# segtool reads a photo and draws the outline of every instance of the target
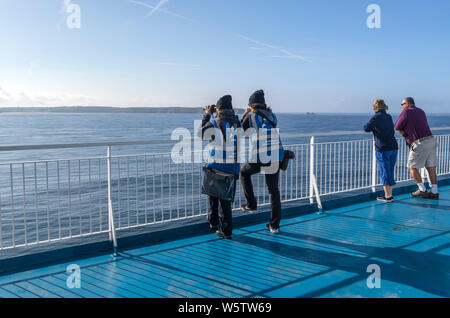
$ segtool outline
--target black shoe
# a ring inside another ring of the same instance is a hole
[[[429,195],[427,191],[420,191],[420,189],[416,190],[416,191],[411,193],[411,196],[417,198],[429,198]]]
[[[377,197],[377,200],[381,202],[385,202],[389,203],[394,202],[394,200],[393,196],[387,198],[384,196],[380,197]]]
[[[225,239],[232,239],[232,235],[231,234],[229,235],[225,235],[221,230],[217,230],[216,233],[216,235]]]
[[[244,211],[252,213],[256,212],[257,208],[256,206],[254,207],[252,207],[247,203],[241,205],[241,209]]]
[[[216,224],[217,225],[213,225],[211,222],[211,215],[208,211],[208,214],[206,216],[206,221],[208,222],[210,229],[216,230],[218,229],[218,225]]]
[[[433,194],[432,192],[428,192],[428,194],[427,198],[430,199],[439,200],[439,193]]]
[[[219,225],[215,225],[209,224],[210,229],[215,230],[217,230],[218,226]]]
[[[279,228],[273,228],[270,224],[266,224],[266,229],[270,231],[273,234],[279,234],[280,230],[279,232]]]

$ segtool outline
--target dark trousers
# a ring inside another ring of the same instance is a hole
[[[265,181],[268,188],[269,195],[271,207],[271,212],[270,225],[274,228],[279,228],[281,219],[281,200],[279,188],[279,169],[276,173],[272,174],[265,174]],[[261,165],[254,163],[247,163],[241,168],[240,175],[240,180],[243,186],[244,192],[247,202],[250,207],[257,207],[257,201],[254,194],[251,176],[261,171]]]
[[[215,197],[209,196],[210,209],[207,215],[208,221],[212,226],[217,226],[220,220],[222,232],[226,235],[232,235],[232,212],[231,201],[223,200]]]

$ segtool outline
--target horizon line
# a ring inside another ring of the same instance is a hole
[[[67,109],[72,108],[95,108],[116,109],[120,109],[125,110],[130,109],[172,109],[202,109],[204,106],[86,106],[78,105],[76,106],[0,106],[0,113],[2,109],[48,109],[63,108]],[[374,111],[360,112],[341,112],[319,111],[282,111],[284,110],[277,111],[275,110],[276,113],[289,114],[299,114],[316,115],[314,114],[323,115],[332,114],[353,115],[372,114]],[[427,112],[430,114],[450,115],[450,112]],[[234,109],[239,110],[243,110],[247,107],[234,107]],[[401,111],[397,112],[391,112],[391,114],[400,114]]]

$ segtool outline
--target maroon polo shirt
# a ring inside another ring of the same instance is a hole
[[[418,139],[420,139],[432,135],[431,131],[428,124],[425,112],[421,109],[414,106],[410,106],[402,111],[395,125],[395,131],[403,130],[407,135],[406,140],[407,138],[408,143],[411,143]]]

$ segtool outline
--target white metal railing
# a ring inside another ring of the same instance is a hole
[[[0,147],[0,152],[16,150],[97,147],[106,147],[107,155],[98,157],[0,163],[0,250],[4,250],[73,238],[108,233],[113,245],[117,246],[116,231],[154,224],[205,216],[208,209],[207,197],[201,194],[202,163],[186,163],[176,164],[172,162],[170,153],[121,155],[112,155],[112,146],[167,143],[169,141],[150,141],[146,142],[93,143],[89,144],[19,146]],[[280,172],[280,191],[283,202],[305,199],[316,200],[321,208],[320,195],[324,195],[369,188],[375,189],[380,183],[374,156],[374,143],[371,139],[316,143],[313,136],[309,143],[286,145],[286,149],[292,150],[296,155],[296,159],[290,162],[288,170]],[[439,164],[437,170],[438,175],[450,174],[450,135],[437,135]],[[408,150],[403,139],[400,137],[398,158],[395,173],[397,182],[410,180],[406,164]],[[268,191],[262,174],[253,175],[255,194],[261,207],[270,204]],[[238,209],[245,199],[239,185],[233,209]],[[322,133],[317,135],[330,136],[336,133]],[[290,135],[296,137],[305,135]]]
[[[375,146],[373,140],[355,140],[340,142],[330,142],[314,144],[314,138],[311,138],[311,155],[310,163],[311,167],[310,173],[316,175],[320,194],[324,195],[369,188],[375,191],[376,186],[380,186],[381,182],[375,158]],[[437,135],[438,149],[438,158],[437,175],[444,175],[450,173],[450,135]],[[409,150],[403,137],[398,139],[399,149],[394,173],[396,182],[403,182],[411,180],[407,166],[407,159]]]

